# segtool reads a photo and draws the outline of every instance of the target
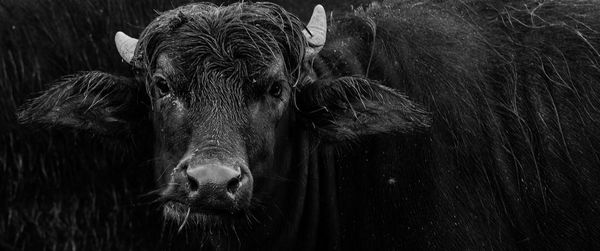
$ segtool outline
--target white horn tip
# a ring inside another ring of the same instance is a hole
[[[325,14],[325,10],[324,8],[321,4],[317,4],[314,8],[313,12],[316,13],[318,13],[320,15],[325,16],[326,12]]]
[[[314,7],[312,16],[307,26],[308,31],[311,33],[309,34],[305,32],[305,36],[307,36],[309,43],[315,46],[322,46],[325,44],[327,28],[327,21],[325,9],[322,5],[319,4]]]
[[[120,55],[127,63],[131,63],[137,43],[138,40],[131,37],[120,31],[118,31],[115,35],[115,43],[118,51]]]

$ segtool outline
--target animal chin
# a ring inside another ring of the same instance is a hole
[[[166,203],[163,207],[163,211],[165,216],[170,219],[178,220],[182,220],[186,217],[208,217],[213,218],[230,217],[239,213],[234,210],[216,209],[206,208],[202,208],[191,206],[187,204],[175,201],[171,201]]]

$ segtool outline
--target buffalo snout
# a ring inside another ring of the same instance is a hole
[[[178,187],[177,191],[184,199],[178,201],[188,205],[193,210],[200,212],[224,212],[233,213],[247,208],[252,195],[252,177],[246,164],[238,161],[204,160],[197,160],[192,157],[184,157],[177,166],[174,171],[172,186]]]

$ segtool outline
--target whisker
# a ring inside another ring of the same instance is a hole
[[[181,225],[178,230],[178,233],[180,233],[187,221],[190,215],[191,209],[191,207],[189,207],[187,211],[186,215]]]

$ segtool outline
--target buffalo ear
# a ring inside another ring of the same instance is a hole
[[[68,76],[56,82],[54,86],[44,92],[38,97],[30,100],[19,108],[18,118],[21,123],[38,123],[53,126],[63,126],[88,131],[97,134],[119,137],[130,132],[143,121],[147,121],[148,113],[148,98],[145,91],[144,85],[131,79],[100,72],[84,72],[74,75]]]
[[[296,94],[297,106],[306,122],[308,127],[317,130],[320,136],[329,141],[338,141],[351,140],[360,136],[384,133],[407,133],[424,130],[430,126],[431,119],[429,115],[422,107],[396,91],[371,80],[360,77],[343,77],[330,80],[320,80],[300,87]]]

